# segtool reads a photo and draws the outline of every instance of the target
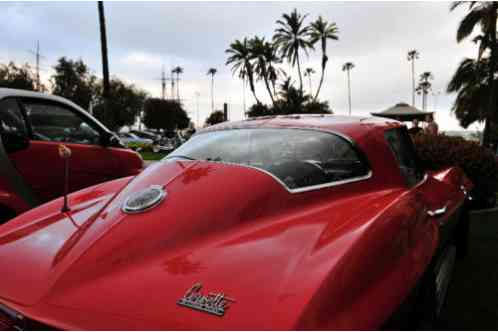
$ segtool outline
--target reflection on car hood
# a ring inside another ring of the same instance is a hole
[[[321,241],[325,233],[328,241],[338,235],[326,230],[331,221],[312,218],[323,209],[358,211],[359,203],[366,204],[374,197],[365,196],[354,199],[337,199],[332,205],[324,205],[324,199],[310,200],[308,196],[290,194],[271,177],[257,170],[240,166],[200,161],[172,161],[157,163],[149,167],[114,198],[97,200],[83,209],[74,211],[68,216],[57,214],[49,215],[26,227],[20,226],[8,232],[0,233],[0,275],[7,276],[0,284],[0,298],[25,308],[28,315],[48,317],[57,327],[81,329],[131,328],[154,329],[231,329],[292,328],[317,282],[327,270],[321,268],[310,275],[300,273],[316,269],[322,246]],[[222,292],[236,301],[222,318],[177,305],[177,301],[196,283],[201,283],[203,292]],[[121,208],[126,197],[152,185],[162,185],[168,193],[166,199],[153,209],[137,214],[124,214]],[[337,229],[345,233],[344,223],[352,217],[336,212]],[[351,233],[346,239],[350,240],[359,233]],[[338,256],[342,250],[335,247],[334,251]],[[91,313],[92,319],[80,320]],[[328,261],[333,262],[336,258],[329,256]],[[290,317],[283,312],[295,312]]]

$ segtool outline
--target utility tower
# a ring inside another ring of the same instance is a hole
[[[172,83],[173,85],[174,77],[166,77],[164,66],[162,66],[161,75],[161,77],[155,80],[159,80],[161,83],[161,96],[163,100],[166,99],[166,87],[167,81],[172,81]],[[174,90],[172,86],[172,93],[171,95],[173,99],[174,97]]]
[[[40,54],[40,50],[39,41],[37,41],[35,50],[30,50],[29,52],[35,56],[35,63],[36,63],[35,67],[36,81],[36,90],[39,91],[41,90],[40,73],[40,60],[41,58],[45,58],[44,56]]]

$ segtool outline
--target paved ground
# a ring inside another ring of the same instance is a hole
[[[443,314],[443,324],[440,328],[452,330],[498,330],[498,207],[494,212],[483,214],[473,214],[471,226],[471,238],[469,255],[457,264],[453,281],[450,287],[447,306]]]

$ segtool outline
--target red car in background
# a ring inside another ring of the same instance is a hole
[[[468,193],[472,186],[460,169],[450,168],[430,173],[419,167],[412,143],[405,127],[398,122],[382,119],[299,115],[261,118],[219,125],[202,130],[160,162],[151,165],[138,176],[105,183],[71,194],[69,198],[70,212],[61,212],[61,198],[32,210],[0,227],[0,327],[8,329],[139,330],[248,330],[329,329],[363,330],[398,327],[430,328],[442,310],[456,257],[465,248]]]
[[[64,188],[64,161],[59,157],[58,147],[62,142],[73,151],[70,163],[69,190],[74,191],[106,181],[137,174],[141,171],[143,162],[137,153],[123,148],[118,138],[96,119],[75,104],[63,98],[41,93],[19,90],[0,88],[0,224],[22,212],[62,195]]]

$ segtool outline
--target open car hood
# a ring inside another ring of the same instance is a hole
[[[24,309],[24,313],[37,317],[59,328],[82,329],[130,328],[149,329],[213,329],[292,328],[307,302],[313,295],[320,280],[329,271],[320,267],[325,244],[334,243],[327,255],[327,261],[333,264],[347,248],[345,244],[362,232],[349,232],[344,225],[354,216],[336,212],[336,230],[329,229],[330,220],[313,219],[316,214],[326,208],[341,211],[362,211],[358,208],[376,197],[365,195],[354,198],[337,199],[332,205],[297,194],[291,194],[269,175],[254,169],[235,165],[198,161],[172,161],[153,164],[121,190],[111,194],[101,190],[97,199],[82,198],[76,194],[71,197],[72,212],[63,215],[53,208],[59,201],[44,207],[52,212],[28,221],[29,213],[18,218],[8,227],[0,228],[0,276],[0,297]],[[201,294],[220,293],[234,300],[223,317],[191,309],[177,303],[191,287],[198,283],[202,285]],[[158,206],[138,214],[126,214],[121,210],[126,197],[152,185],[163,185],[168,195]]]

